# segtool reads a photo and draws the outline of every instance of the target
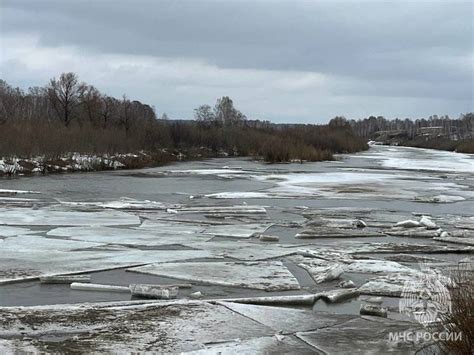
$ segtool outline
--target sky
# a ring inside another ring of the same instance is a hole
[[[131,98],[155,106],[158,116],[165,111],[170,118],[192,118],[194,109],[203,104],[214,105],[217,98],[226,95],[232,98],[236,107],[252,119],[265,119],[274,122],[323,123],[338,115],[355,119],[379,114],[389,118],[420,118],[436,114],[457,117],[462,113],[473,111],[474,56],[473,1],[441,0],[356,1],[244,0],[67,0],[0,0],[0,78],[18,87],[42,86],[62,72],[75,72],[84,81],[112,96],[120,97],[124,94]]]

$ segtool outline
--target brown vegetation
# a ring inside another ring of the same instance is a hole
[[[412,120],[408,119],[400,120],[401,119],[388,120],[381,116],[377,117],[372,116],[358,121],[353,120],[349,123],[357,135],[365,138],[383,142],[386,144],[396,144],[406,146],[461,152],[464,153],[474,153],[474,113],[467,113],[462,115],[457,119],[452,119],[447,116],[431,116],[427,119],[422,119]]]
[[[447,354],[462,355],[474,353],[474,271],[472,263],[465,263],[465,265],[460,266],[451,273],[451,279],[456,286],[451,292],[451,311],[446,313],[441,314],[441,318],[442,328],[434,331],[441,331],[447,334],[457,334],[461,333],[461,337],[441,337],[438,345],[443,353]]]
[[[436,138],[432,139],[422,139],[408,140],[401,143],[404,145],[413,147],[434,149],[450,151],[454,151],[462,153],[467,153],[474,154],[474,139],[456,140],[452,140],[440,138]]]
[[[333,120],[330,125],[276,125],[266,121],[250,120],[234,107],[232,100],[228,97],[220,98],[214,107],[204,105],[195,110],[195,121],[157,119],[154,109],[150,106],[127,98],[117,99],[102,94],[92,86],[80,82],[75,74],[66,72],[43,88],[30,88],[27,93],[0,80],[0,157],[10,158],[15,157],[25,158],[41,156],[53,159],[75,152],[86,154],[113,154],[145,151],[159,162],[170,158],[156,153],[165,150],[182,152],[188,157],[233,155],[246,156],[258,156],[269,162],[285,162],[293,160],[317,161],[331,159],[333,153],[350,152],[367,149],[365,139],[355,137],[346,119]]]

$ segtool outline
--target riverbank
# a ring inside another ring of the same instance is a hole
[[[335,160],[332,152],[328,150],[304,150],[295,151],[290,147],[276,144],[264,151],[263,155],[247,154],[241,154],[237,151],[228,152],[221,150],[216,152],[204,147],[185,150],[175,150],[161,149],[157,151],[140,151],[135,153],[99,154],[68,153],[60,156],[40,156],[29,158],[12,157],[8,158],[0,158],[0,176],[35,175],[41,175],[61,173],[86,172],[92,172],[112,170],[127,170],[161,166],[177,161],[200,160],[204,159],[234,156],[239,157],[253,157],[257,160],[261,160],[268,163],[313,162]]]
[[[179,160],[180,156],[163,150],[163,151],[153,153],[141,152],[135,153],[110,155],[110,154],[94,155],[75,153],[67,154],[61,157],[49,158],[42,156],[31,158],[18,158],[0,159],[0,176],[4,176],[27,175],[81,172],[143,168],[145,167],[162,165],[170,162]]]
[[[474,139],[456,140],[458,141],[440,138],[434,138],[436,139],[425,140],[427,139],[419,140],[414,140],[403,142],[399,145],[411,147],[432,149],[448,151],[463,153],[474,154]]]

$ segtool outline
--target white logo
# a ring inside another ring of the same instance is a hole
[[[400,313],[405,314],[425,326],[435,322],[440,321],[440,315],[451,312],[451,297],[448,288],[445,286],[452,282],[447,277],[439,275],[435,271],[421,265],[420,266],[421,271],[412,279],[406,282],[402,291],[401,298],[399,304],[399,309]]]

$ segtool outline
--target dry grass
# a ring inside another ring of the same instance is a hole
[[[441,138],[437,138],[435,139],[426,140],[424,139],[417,139],[410,141],[403,142],[402,146],[404,145],[421,148],[437,149],[438,150],[454,151],[462,153],[467,153],[474,154],[474,139],[468,139],[455,141]]]
[[[257,127],[243,124],[230,127],[204,127],[192,121],[175,122],[157,121],[143,122],[127,130],[120,126],[111,126],[105,129],[88,123],[79,124],[75,121],[67,127],[56,121],[51,122],[43,120],[33,121],[8,121],[0,126],[0,157],[12,157],[27,158],[42,156],[50,160],[74,152],[99,155],[106,154],[131,153],[140,151],[159,152],[163,148],[182,151],[190,158],[194,157],[190,152],[201,150],[195,157],[202,156],[202,151],[209,150],[208,156],[218,156],[223,150],[231,155],[263,157],[266,162],[310,161],[332,160],[334,153],[359,151],[367,148],[365,141],[355,136],[351,131],[335,127],[309,125]]]
[[[451,301],[452,311],[441,315],[442,330],[449,334],[462,333],[461,339],[451,338],[441,339],[438,344],[442,352],[446,354],[461,355],[467,355],[474,354],[474,263],[462,263],[458,268],[451,272],[451,280],[457,285],[451,291]]]

